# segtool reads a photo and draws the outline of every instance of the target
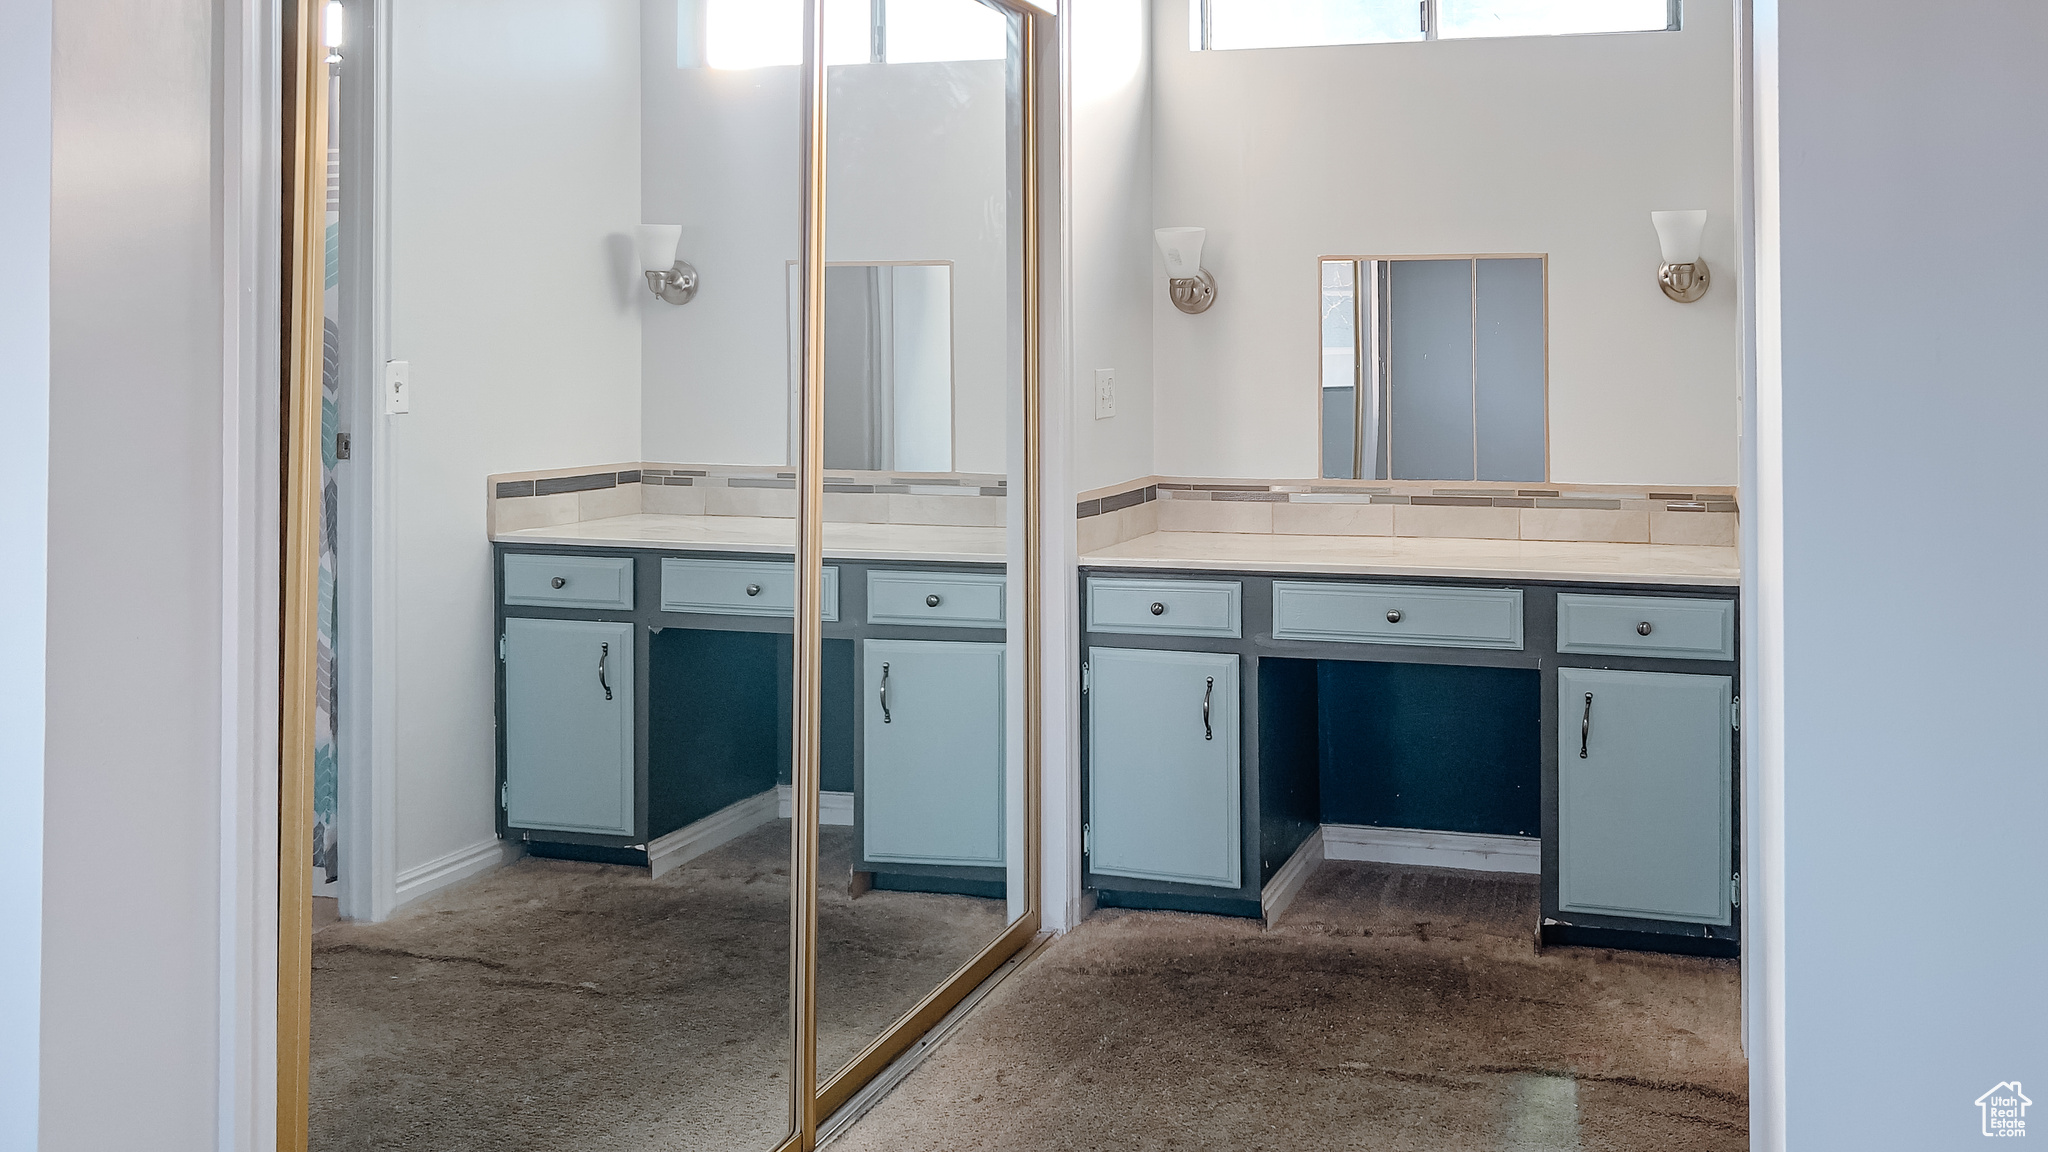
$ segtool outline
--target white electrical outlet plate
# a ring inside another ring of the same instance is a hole
[[[385,364],[383,382],[383,412],[388,415],[409,413],[410,407],[409,362],[393,360]]]
[[[1095,374],[1095,419],[1106,419],[1116,416],[1115,395],[1115,374],[1113,369],[1096,369]]]

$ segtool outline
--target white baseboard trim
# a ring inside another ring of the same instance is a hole
[[[525,853],[519,842],[494,839],[480,842],[397,873],[393,909],[473,876],[508,863]]]
[[[820,791],[820,824],[851,826],[854,822],[853,792]],[[777,808],[777,818],[790,819],[793,813],[793,789],[791,785],[782,784],[776,786]]]
[[[648,842],[646,849],[652,876],[657,878],[687,862],[776,818],[779,807],[779,799],[776,791],[765,791],[735,803],[683,827]]]
[[[1321,827],[1321,842],[1324,859],[1359,861],[1535,875],[1541,872],[1541,841],[1537,838],[1332,824]]]
[[[1261,890],[1262,916],[1268,927],[1290,905],[1309,878],[1326,857],[1324,829],[1319,827],[1300,846]]]

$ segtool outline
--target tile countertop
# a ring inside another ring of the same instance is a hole
[[[1182,532],[1156,532],[1082,554],[1080,564],[1092,567],[1380,575],[1696,586],[1737,586],[1741,575],[1736,549],[1730,547],[1579,542],[1520,541],[1459,538],[1378,537]]]
[[[500,532],[491,539],[502,544],[749,553],[794,552],[793,520],[765,517],[637,514],[560,525]],[[885,560],[990,564],[1004,562],[1007,530],[995,527],[827,522],[824,527],[827,558],[850,560]]]

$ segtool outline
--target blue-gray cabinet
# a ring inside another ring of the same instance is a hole
[[[509,618],[504,623],[505,810],[507,823],[524,828],[625,836],[635,833],[634,624],[582,620]]]
[[[1092,873],[1230,888],[1242,885],[1239,656],[1225,653],[1094,647],[1088,653],[1088,779],[1087,845]]]
[[[1083,881],[1101,904],[1271,918],[1287,905],[1313,858],[1300,855],[1318,829],[1368,858],[1418,831],[1491,867],[1499,838],[1515,837],[1515,868],[1539,871],[1540,942],[1736,956],[1741,942],[1734,869],[1740,850],[1734,720],[1740,604],[1731,587],[1312,574],[1227,573],[1083,567],[1083,740]]]
[[[1005,860],[1005,645],[1001,643],[870,639],[862,641],[862,785],[859,795],[863,858],[868,862],[997,868]]]
[[[1560,911],[1721,925],[1730,923],[1732,883],[1732,680],[1726,676],[1567,667],[1558,670],[1558,904]]]

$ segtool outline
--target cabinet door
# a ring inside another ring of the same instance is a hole
[[[1233,654],[1092,648],[1089,654],[1089,860],[1095,873],[1236,888],[1241,884],[1239,709],[1239,658]]]
[[[941,865],[998,866],[1004,864],[1005,646],[1000,643],[870,640],[863,643],[863,763],[861,784],[862,850],[866,860]]]
[[[505,742],[507,823],[514,827],[630,836],[634,833],[634,625],[585,621],[509,619],[505,622]]]
[[[1731,683],[1728,677],[1564,668],[1559,670],[1559,905],[1561,910],[1725,925],[1730,919],[1732,770]]]

